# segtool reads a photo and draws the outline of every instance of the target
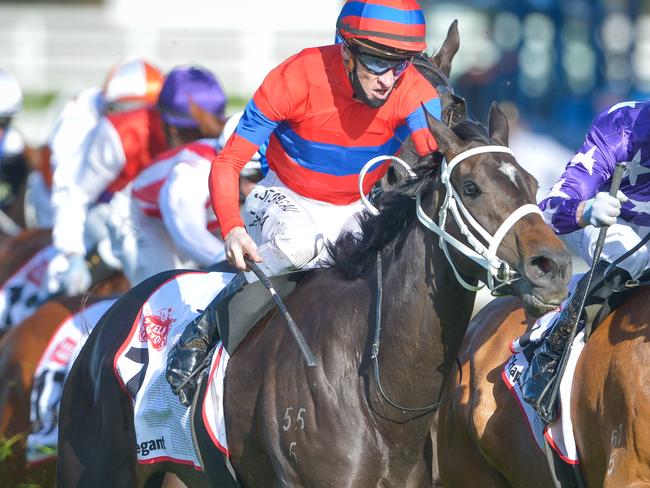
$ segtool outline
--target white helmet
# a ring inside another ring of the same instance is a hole
[[[23,99],[22,91],[18,82],[14,76],[6,70],[0,68],[0,117],[11,117],[21,110]]]
[[[141,58],[130,58],[116,64],[109,73],[103,87],[104,98],[107,104],[152,105],[156,104],[164,79],[164,75],[160,70]]]
[[[244,112],[241,111],[229,117],[225,124],[222,132],[219,138],[219,147],[223,148],[228,140],[235,131],[238,124]],[[244,167],[241,172],[241,175],[245,177],[251,176],[261,171],[260,152],[256,152],[251,158],[251,159]]]

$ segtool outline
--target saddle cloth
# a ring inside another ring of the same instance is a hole
[[[30,410],[31,432],[27,438],[27,446],[26,457],[29,464],[37,463],[56,456],[58,433],[58,414],[64,383],[80,350],[91,332],[101,317],[116,300],[112,299],[104,299],[86,307],[62,321],[56,329],[47,345],[35,371],[33,386],[30,399]]]
[[[38,252],[33,256],[9,278],[0,287],[0,330],[9,328],[19,323],[34,312],[48,296],[46,289],[43,285],[49,262],[55,256],[57,252],[53,246],[49,245]]]
[[[114,370],[125,391],[133,401],[137,459],[138,463],[145,464],[160,462],[172,462],[191,465],[200,470],[200,463],[192,442],[190,426],[190,408],[184,407],[173,393],[164,375],[169,350],[178,340],[186,325],[203,310],[233,277],[233,273],[207,272],[196,271],[179,274],[159,286],[143,304],[127,338],[118,351],[114,360]],[[223,349],[219,344],[219,349],[213,356],[215,379],[220,385],[216,390],[223,390],[223,377],[227,363],[227,356],[218,352]],[[225,435],[225,425],[222,418],[215,421],[215,434],[221,446],[227,446]],[[221,398],[217,395],[210,407],[222,411]],[[220,371],[221,376],[217,379],[216,370]]]
[[[560,384],[559,395],[560,406],[558,419],[553,423],[546,425],[541,419],[534,408],[522,399],[521,380],[523,371],[528,367],[530,357],[535,347],[552,330],[561,309],[566,304],[566,300],[561,308],[547,313],[536,322],[524,342],[519,338],[515,339],[510,347],[513,354],[506,363],[502,371],[502,379],[517,401],[535,439],[539,447],[544,451],[544,443],[547,442],[564,462],[574,465],[579,463],[576,445],[572,426],[570,405],[571,401],[571,388],[576,365],[580,354],[585,344],[583,331],[579,332],[575,337],[565,372]],[[523,343],[528,345],[522,348]]]

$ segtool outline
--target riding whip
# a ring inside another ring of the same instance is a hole
[[[303,335],[286,308],[282,300],[275,290],[272,283],[255,262],[254,262],[247,257],[243,257],[247,265],[259,279],[260,281],[269,292],[286,320],[290,331],[294,338],[299,348],[305,362],[307,366],[314,367],[318,364]]]
[[[578,327],[582,313],[584,309],[594,273],[595,267],[600,258],[609,226],[604,226],[600,228],[595,248],[591,266],[587,276],[587,281],[584,292],[580,300],[578,312],[571,329],[567,344],[561,357],[557,374],[551,384],[551,389],[548,396],[542,395],[538,405],[540,412],[545,419],[550,418],[550,413],[557,398],[562,377],[565,371],[572,348],[574,340],[578,331]],[[626,167],[624,163],[617,163],[615,169],[610,188],[609,195],[615,197],[618,193],[623,173]]]

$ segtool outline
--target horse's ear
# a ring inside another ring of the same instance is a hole
[[[493,102],[489,114],[489,121],[488,125],[490,138],[503,145],[508,147],[508,142],[509,130],[507,118],[501,110],[496,102]]]
[[[190,100],[190,113],[193,119],[197,121],[199,125],[199,129],[203,137],[216,138],[220,136],[225,125],[225,122],[202,108],[194,102]]]
[[[455,134],[448,126],[431,115],[423,105],[423,109],[424,109],[428,127],[436,140],[438,147],[438,151],[447,156],[448,152],[453,152],[455,153],[459,151],[459,139]]]
[[[440,68],[448,78],[450,76],[452,61],[459,48],[459,42],[458,21],[454,20],[448,30],[446,38],[442,45],[436,54],[431,57],[431,62]]]

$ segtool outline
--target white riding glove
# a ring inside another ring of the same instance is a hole
[[[52,294],[62,292],[68,296],[80,295],[86,291],[92,283],[92,278],[84,257],[79,254],[72,254],[68,256],[59,252],[50,262],[48,266],[46,282],[48,292]]]
[[[596,227],[609,226],[616,223],[617,218],[620,214],[621,204],[627,202],[628,198],[624,193],[619,190],[616,197],[612,197],[606,192],[600,192],[593,198],[586,201],[583,212],[583,221]]]

